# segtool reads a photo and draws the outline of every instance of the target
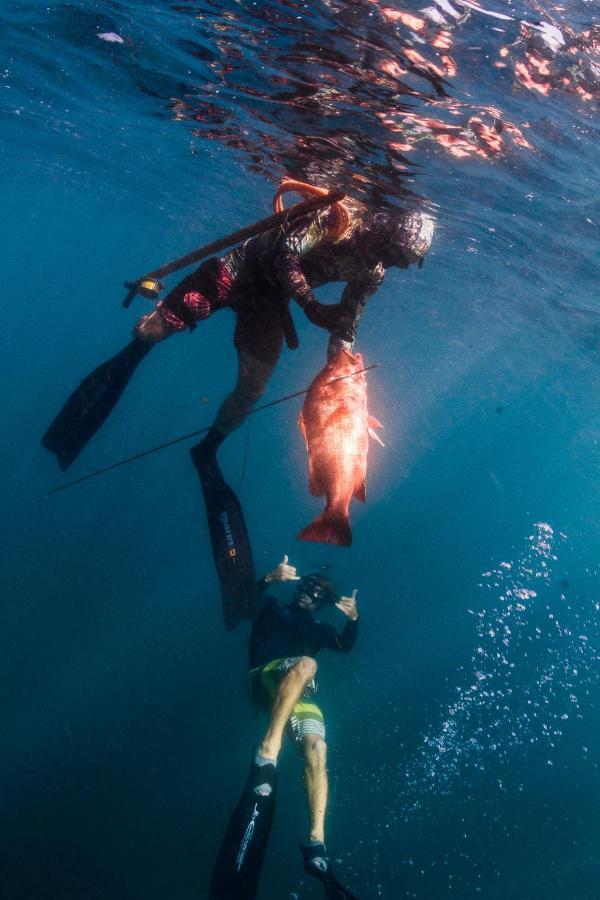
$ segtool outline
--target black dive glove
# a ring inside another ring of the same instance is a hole
[[[323,304],[317,301],[308,304],[304,307],[304,311],[308,319],[314,324],[331,332],[338,325],[341,315],[341,304]]]

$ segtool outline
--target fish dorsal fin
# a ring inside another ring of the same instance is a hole
[[[357,500],[364,503],[366,500],[366,485],[364,479],[361,484],[356,487],[353,493],[353,497]]]

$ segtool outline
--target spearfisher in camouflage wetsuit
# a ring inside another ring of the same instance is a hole
[[[358,322],[368,299],[382,283],[386,268],[393,266],[404,268],[415,262],[420,264],[432,241],[434,222],[431,216],[418,212],[383,212],[370,210],[361,204],[353,204],[349,227],[339,238],[331,239],[334,211],[330,208],[302,219],[289,230],[275,229],[245,242],[220,259],[212,258],[180,282],[152,313],[142,318],[136,327],[134,335],[137,340],[154,343],[188,327],[193,330],[199,321],[221,308],[231,308],[236,316],[234,340],[239,362],[237,385],[218,411],[213,430],[218,442],[242,423],[263,392],[279,357],[284,338],[290,347],[298,346],[288,307],[292,296],[312,323],[331,332],[328,351],[330,357],[343,346],[350,348],[355,340]],[[313,289],[330,282],[346,282],[339,304],[323,305],[316,300]]]

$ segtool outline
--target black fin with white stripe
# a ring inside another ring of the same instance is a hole
[[[229,821],[211,877],[209,900],[255,900],[260,874],[269,839],[275,806],[277,774],[275,766],[270,764],[260,766],[253,760],[248,779],[239,801]]]

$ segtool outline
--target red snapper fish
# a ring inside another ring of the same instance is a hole
[[[313,496],[327,496],[326,509],[297,535],[298,539],[347,546],[353,543],[349,515],[349,506],[352,498],[365,502],[366,496],[365,484],[369,435],[383,445],[373,429],[383,427],[379,421],[368,414],[366,383],[362,355],[341,350],[318,374],[309,388],[299,419],[299,426],[306,443],[309,462],[309,490]]]

